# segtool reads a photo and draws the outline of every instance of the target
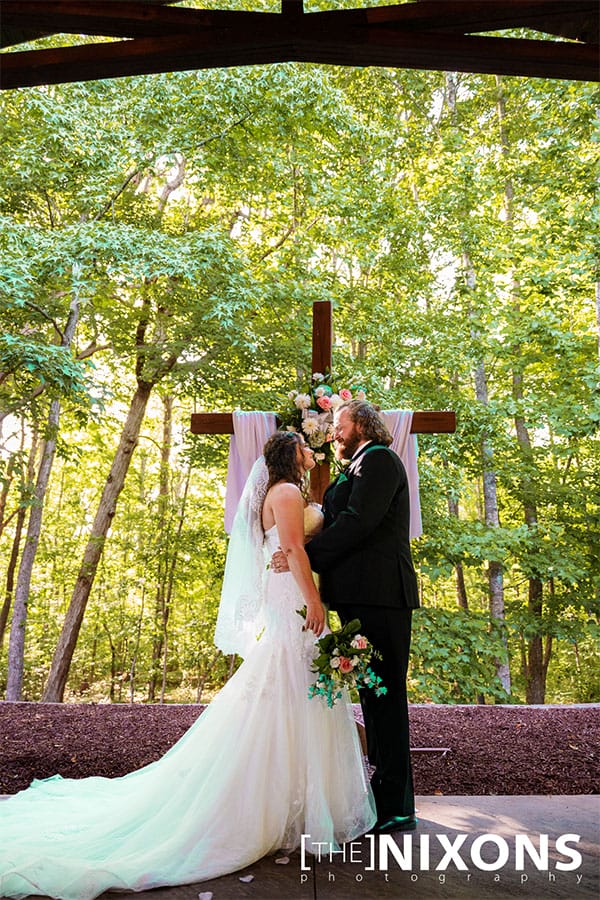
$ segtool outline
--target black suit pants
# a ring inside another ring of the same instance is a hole
[[[360,696],[366,731],[369,762],[376,768],[371,781],[379,819],[394,815],[405,816],[414,814],[414,792],[410,752],[408,706],[406,685],[411,633],[412,609],[371,606],[356,604],[340,604],[337,610],[343,624],[354,618],[361,619],[361,631],[381,655],[381,660],[373,659],[371,666],[374,672],[381,677],[388,692],[378,698],[372,689],[361,689]]]

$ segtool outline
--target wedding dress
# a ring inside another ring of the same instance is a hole
[[[298,848],[303,832],[314,840],[339,845],[367,832],[377,820],[351,708],[347,698],[330,709],[322,698],[308,699],[308,686],[317,677],[309,670],[315,651],[315,634],[303,630],[303,621],[296,611],[304,604],[292,575],[265,572],[264,630],[238,670],[187,732],[160,760],[120,778],[63,779],[59,776],[33,782],[27,790],[0,802],[0,897],[21,898],[34,893],[67,900],[90,900],[109,888],[140,891],[162,886],[192,883],[234,872],[277,850]],[[265,560],[279,545],[275,525],[264,536]],[[305,516],[305,530],[314,531],[317,512],[308,506]]]

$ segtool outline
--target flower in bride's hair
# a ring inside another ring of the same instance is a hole
[[[301,393],[296,395],[294,402],[295,406],[299,409],[308,409],[311,404],[311,398],[309,394]]]
[[[345,388],[344,388],[339,391],[339,395],[343,402],[344,401],[348,401],[352,399],[352,394],[350,390]]]
[[[366,395],[365,391],[361,389],[357,391],[355,395],[355,399],[361,401],[366,399]]]

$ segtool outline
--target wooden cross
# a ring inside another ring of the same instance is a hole
[[[332,307],[330,301],[318,301],[313,304],[312,360],[312,372],[326,372],[332,370]],[[456,428],[456,416],[454,411],[422,411],[413,413],[411,433],[453,433]],[[233,414],[225,412],[204,412],[191,415],[191,433],[196,434],[234,434]],[[315,500],[320,501],[330,479],[329,467],[325,465],[318,465],[311,471],[311,494]]]

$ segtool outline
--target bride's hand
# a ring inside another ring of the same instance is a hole
[[[286,555],[280,548],[273,553],[271,559],[270,566],[273,572],[277,574],[290,572]]]
[[[309,602],[307,605],[306,621],[305,628],[313,631],[318,638],[323,632],[325,625],[325,609],[321,601],[317,600],[318,601]]]

